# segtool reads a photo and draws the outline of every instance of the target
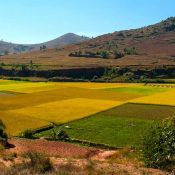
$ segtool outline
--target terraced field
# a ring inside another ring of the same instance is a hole
[[[55,123],[64,124],[68,122],[72,122],[71,124],[76,126],[75,128],[82,128],[79,130],[70,130],[70,135],[76,138],[78,133],[80,138],[115,145],[134,145],[136,141],[129,142],[134,135],[137,135],[148,126],[153,119],[169,117],[174,113],[174,107],[167,106],[165,108],[155,105],[139,105],[143,103],[170,105],[175,106],[174,96],[173,95],[175,91],[171,88],[165,87],[148,87],[143,84],[111,83],[64,83],[42,82],[37,83],[31,82],[0,80],[0,117],[7,126],[7,132],[11,135],[17,135],[26,129],[32,129],[48,125],[53,122]],[[93,135],[97,130],[101,129],[101,135],[96,133],[93,140],[89,135],[88,130]],[[132,121],[138,123],[134,129],[134,130],[130,127],[131,130],[123,126],[131,126]],[[110,131],[108,136],[102,138],[103,133],[107,131],[110,127]],[[119,137],[109,139],[109,135],[115,136],[117,131]],[[126,129],[125,133],[129,134],[122,135],[122,128]],[[120,126],[118,132],[115,127]],[[160,97],[157,101],[155,97]],[[122,136],[124,140],[118,138]],[[137,103],[135,104],[127,104],[129,103]],[[87,134],[88,137],[84,136]],[[107,113],[103,111],[108,111]]]

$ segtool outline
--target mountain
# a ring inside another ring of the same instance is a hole
[[[73,33],[68,33],[64,35],[53,40],[38,44],[17,44],[1,41],[0,42],[0,51],[2,54],[5,53],[9,52],[10,53],[17,53],[24,52],[35,51],[40,50],[40,47],[45,46],[48,48],[61,47],[69,44],[73,44],[81,42],[89,39],[88,37],[80,36]]]
[[[89,42],[81,43],[81,44],[78,48],[74,47],[78,50],[84,51],[97,52],[102,50],[106,50],[110,52],[114,51],[115,50],[123,51],[124,48],[129,47],[136,47],[137,51],[142,54],[160,54],[162,53],[167,54],[171,54],[169,53],[175,54],[175,17],[170,17],[170,18],[154,25],[152,25],[136,29],[121,31],[117,31],[113,33],[103,35],[88,41]]]
[[[100,36],[77,43],[66,45],[63,47],[59,47],[58,43],[52,41],[53,45],[47,43],[51,49],[40,50],[33,52],[29,52],[18,54],[13,54],[0,57],[0,62],[8,65],[19,64],[30,64],[30,62],[40,65],[39,70],[37,68],[33,74],[37,75],[37,70],[39,76],[42,70],[43,76],[52,77],[62,76],[67,77],[81,78],[90,76],[90,78],[96,76],[98,77],[104,74],[106,69],[114,68],[118,72],[115,74],[130,75],[138,75],[135,77],[149,77],[147,78],[158,77],[175,78],[175,17],[171,17],[153,25],[147,26],[137,29],[118,31]],[[104,56],[107,51],[107,55],[105,58]],[[13,74],[11,71],[9,74]],[[4,70],[5,73],[7,70]],[[37,46],[41,46],[42,44]]]

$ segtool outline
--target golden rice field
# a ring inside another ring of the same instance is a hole
[[[165,105],[175,106],[175,89],[171,90],[167,92],[162,93],[149,96],[138,98],[132,100],[129,102],[136,103],[152,104]]]
[[[145,87],[144,84],[110,83],[66,83],[44,82],[26,82],[20,81],[0,80],[0,117],[7,126],[7,132],[12,135],[17,135],[26,129],[32,128],[31,129],[40,127],[48,125],[52,122],[57,123],[65,123],[73,120],[80,119],[99,112],[107,110],[114,107],[122,105],[129,102],[134,103],[163,104],[162,105],[175,105],[175,89],[167,88]]]

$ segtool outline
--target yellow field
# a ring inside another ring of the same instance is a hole
[[[75,99],[71,99],[59,101],[48,103],[46,103],[39,105],[31,107],[28,107],[20,109],[9,111],[19,115],[27,115],[30,117],[42,120],[47,120],[51,122],[57,122],[55,123],[62,122],[66,122],[84,117],[107,109],[110,108],[123,104],[122,102],[113,101],[105,100],[84,99],[79,98],[73,98]]]
[[[174,89],[167,92],[162,93],[149,96],[147,96],[131,100],[130,101],[130,102],[137,103],[151,104],[166,105],[175,106],[175,90]]]
[[[7,132],[12,135],[16,135],[25,130],[31,128],[31,129],[36,128],[50,124],[52,122],[58,123],[62,123],[77,119],[82,118],[101,111],[129,102],[139,103],[162,104],[171,105],[175,105],[174,97],[175,95],[175,91],[170,88],[166,92],[153,95],[146,96],[140,93],[130,93],[130,91],[121,92],[115,91],[108,91],[104,89],[113,88],[135,88],[144,89],[144,84],[110,83],[66,83],[44,82],[35,83],[31,82],[0,80],[0,117],[7,126]],[[153,86],[148,89],[154,88]]]

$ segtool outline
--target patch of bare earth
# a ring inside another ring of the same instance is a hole
[[[166,175],[166,173],[159,170],[147,168],[143,168],[142,165],[134,164],[136,163],[126,161],[122,161],[122,159],[120,156],[120,150],[102,150],[94,148],[85,147],[81,147],[77,145],[67,143],[51,141],[41,140],[30,140],[13,138],[13,139],[8,140],[12,147],[4,151],[2,155],[5,155],[6,159],[2,156],[0,159],[0,163],[5,167],[10,167],[16,164],[21,164],[27,160],[20,155],[22,155],[27,152],[35,152],[45,154],[50,157],[50,159],[55,168],[55,172],[53,175],[61,171],[73,175],[77,175],[77,173],[80,175],[85,175],[89,174],[96,175],[106,174],[113,175]],[[116,158],[111,160],[111,157]],[[13,155],[11,157],[8,155]]]
[[[63,142],[52,141],[48,141],[43,139],[31,140],[24,139],[20,139],[12,138],[14,139],[10,139],[9,142],[11,145],[14,145],[14,147],[12,146],[12,148],[8,149],[8,152],[20,154],[22,154],[26,152],[34,152],[43,153],[49,156],[59,157],[72,158],[86,158],[91,156],[97,153],[99,150],[93,148],[81,147],[77,145],[72,144]]]

